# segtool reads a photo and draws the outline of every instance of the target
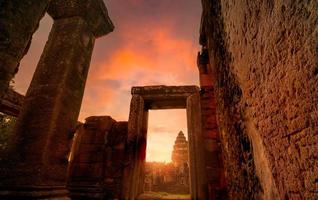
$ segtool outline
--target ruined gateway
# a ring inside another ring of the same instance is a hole
[[[114,28],[102,0],[2,0],[0,4],[0,83],[1,111],[15,116],[19,115],[17,125],[10,139],[9,151],[1,152],[0,169],[0,199],[136,199],[142,190],[146,140],[148,109],[186,108],[189,132],[191,198],[200,200],[211,199],[279,199],[283,200],[318,199],[318,28],[318,0],[299,1],[279,0],[202,0],[203,9],[199,42],[203,46],[197,58],[201,86],[149,86],[132,88],[131,108],[128,122],[118,122],[109,116],[88,117],[84,124],[77,124],[78,116],[95,39],[111,32]],[[27,53],[32,36],[45,12],[54,19],[54,24],[29,89],[25,97],[7,90],[9,82],[17,71],[20,60]],[[67,157],[71,151],[70,162]]]

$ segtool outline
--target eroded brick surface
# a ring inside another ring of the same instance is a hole
[[[250,198],[281,199],[318,199],[318,144],[318,90],[318,72],[317,68],[318,60],[318,28],[318,1],[262,0],[252,1],[217,0],[211,1],[203,0],[204,15],[204,26],[201,42],[206,42],[210,53],[210,61],[215,71],[215,85],[217,98],[219,122],[225,154],[225,161],[229,183],[229,193],[235,199]]]

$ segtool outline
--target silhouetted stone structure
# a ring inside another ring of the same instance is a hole
[[[172,161],[175,167],[181,167],[185,165],[183,164],[189,164],[188,161],[189,159],[188,142],[182,131],[180,131],[177,136],[173,147],[172,156]]]
[[[171,152],[172,162],[167,163],[157,162],[145,162],[145,173],[144,190],[145,192],[149,191],[164,192],[178,194],[190,194],[189,181],[189,159],[188,142],[182,131],[180,131],[177,136],[173,147],[173,151]]]
[[[189,181],[189,168],[186,162],[183,166],[176,166],[172,163],[154,162],[145,162],[145,172],[144,191],[145,193],[150,192],[164,192],[172,194],[190,194]],[[139,200],[139,195],[138,198]]]
[[[65,186],[66,180],[67,157],[69,152],[72,135],[75,129],[80,108],[95,38],[105,35],[113,30],[113,26],[107,14],[106,8],[102,0],[52,0],[47,11],[54,20],[53,26],[43,53],[37,67],[30,86],[27,92],[21,112],[7,152],[6,159],[2,160],[0,173],[1,185],[0,198],[17,198],[21,197],[44,198],[49,198],[66,194]],[[25,21],[25,27],[32,23],[33,27],[26,27],[27,35],[21,38],[22,43],[28,42],[37,23],[45,11],[47,1],[36,2],[28,1],[28,7],[23,7],[18,12],[31,14],[28,16],[20,16],[21,19],[31,17]],[[16,57],[15,62],[10,63],[10,70],[4,71],[5,78],[1,77],[1,81],[6,81],[12,77],[12,71],[23,54],[19,53]],[[12,39],[20,40],[20,30],[16,29],[9,30],[4,26],[5,31],[12,33]],[[20,6],[21,3],[4,1],[5,5],[10,7],[15,5]],[[21,52],[26,50],[22,44],[11,49]],[[13,14],[11,20],[20,21]],[[1,85],[0,93],[5,88]]]
[[[127,137],[127,122],[117,122],[109,116],[94,116],[86,119],[85,124],[81,125],[75,135],[70,160],[68,180],[68,186],[72,199],[119,199],[120,197],[122,185],[124,167],[126,166],[126,154],[125,150]]]

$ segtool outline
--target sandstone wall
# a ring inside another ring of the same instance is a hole
[[[220,140],[216,118],[216,104],[215,99],[214,90],[212,86],[201,86],[200,99],[201,106],[202,128],[202,134],[204,139],[205,149],[205,163],[207,174],[208,185],[209,199],[213,200],[216,199],[220,199],[224,200],[227,199],[226,194],[226,182],[224,176],[224,172],[223,159],[221,149]]]
[[[93,116],[88,118],[87,118],[85,123],[79,127],[75,135],[70,158],[70,162],[68,172],[68,188],[73,199],[89,199],[94,197],[94,199],[114,199],[119,198],[121,192],[123,175],[123,171],[126,166],[125,160],[126,156],[126,150],[125,148],[127,136],[127,122],[117,122],[109,116]]]
[[[232,199],[318,199],[318,69],[318,0],[257,0],[253,1],[245,0],[202,0],[203,8],[203,16],[200,43],[208,47],[210,61],[214,74],[217,103],[217,114],[224,155],[229,194]]]

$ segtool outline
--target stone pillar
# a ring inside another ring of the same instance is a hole
[[[26,95],[24,104],[13,135],[10,145],[9,158],[11,169],[4,170],[1,174],[2,183],[6,191],[6,186],[11,185],[18,189],[21,186],[48,187],[65,186],[66,177],[67,157],[69,150],[69,145],[70,135],[76,126],[88,71],[95,38],[106,34],[113,30],[113,25],[108,17],[106,8],[101,0],[85,0],[81,1],[69,0],[56,0],[51,2],[47,12],[54,18],[54,23],[43,53],[39,62],[31,84]],[[22,195],[31,195],[35,198],[40,195],[37,189],[31,189]]]
[[[202,128],[202,132],[204,140],[205,148],[205,156],[207,176],[208,181],[209,185],[209,199],[225,199],[224,193],[226,194],[225,188],[226,186],[222,154],[219,134],[217,122],[216,117],[216,104],[213,85],[213,73],[211,68],[209,64],[208,50],[203,46],[202,50],[203,51],[199,52],[197,62],[199,71],[200,81],[200,95]]]
[[[23,1],[19,0],[2,0],[0,3],[0,98],[4,93],[8,86],[10,81],[18,70],[19,63],[22,58],[27,52],[29,48],[31,41],[32,36],[35,31],[38,27],[39,21],[43,16],[46,10],[48,4],[50,0],[40,0],[42,1],[34,0]]]
[[[205,163],[205,154],[203,145],[204,139],[203,141],[201,118],[201,114],[200,97],[199,93],[190,95],[187,99],[187,122],[189,138],[189,152],[190,174],[190,185],[191,199],[198,200],[207,199],[207,187],[208,187],[207,183]]]
[[[125,170],[124,174],[123,185],[123,190],[122,199],[133,200],[142,192],[144,181],[144,172],[143,174],[144,167],[146,148],[146,139],[148,119],[148,112],[145,108],[144,103],[144,99],[139,95],[133,95],[131,102],[130,108],[130,112],[128,124],[128,137],[127,141],[128,145],[127,153],[129,154],[129,160],[128,158],[129,166]]]

